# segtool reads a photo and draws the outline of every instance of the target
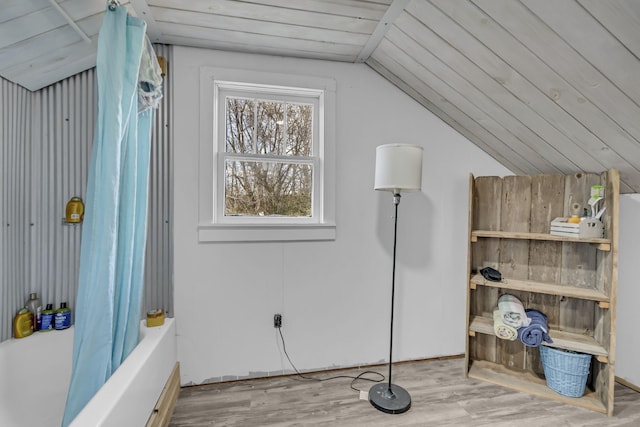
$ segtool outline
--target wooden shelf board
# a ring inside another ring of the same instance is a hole
[[[599,249],[605,251],[611,251],[611,240],[603,238],[579,238],[559,236],[543,233],[510,232],[500,231],[474,230],[471,233],[471,241],[476,241],[478,237],[493,238],[533,240],[554,241],[565,242],[586,243],[597,244]]]
[[[524,280],[520,280],[505,278],[499,282],[494,282],[486,280],[481,274],[473,274],[470,280],[470,284],[478,285],[530,292],[561,296],[590,300],[604,302],[609,302],[610,298],[603,293],[595,289],[578,287],[569,285],[547,283]]]
[[[486,361],[472,360],[470,363],[468,374],[470,378],[481,380],[498,385],[550,399],[591,410],[607,414],[607,409],[602,402],[599,401],[595,393],[587,387],[584,396],[580,398],[573,398],[562,395],[547,387],[546,381],[530,372],[518,371],[511,370],[501,365]]]
[[[551,330],[549,333],[554,343],[543,343],[550,347],[565,349],[594,355],[608,357],[608,351],[592,337],[563,331]],[[490,335],[495,335],[493,328],[493,319],[481,316],[474,316],[471,320],[468,330],[478,333]],[[604,359],[600,358],[601,362]]]

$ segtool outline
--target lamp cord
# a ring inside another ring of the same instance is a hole
[[[394,193],[393,198],[395,207],[394,224],[394,232],[393,255],[392,280],[391,307],[390,335],[388,381],[388,389],[389,393],[393,393],[391,389],[392,381],[392,360],[393,338],[394,309],[396,265],[397,230],[398,218],[398,207],[401,197],[400,193]]]
[[[302,374],[296,367],[292,361],[287,351],[285,342],[281,327],[277,327],[281,339],[283,351],[289,363],[293,368],[296,373],[301,379],[320,382],[344,378],[352,380],[350,386],[351,389],[358,392],[362,391],[353,385],[359,380],[378,383],[384,381],[385,376],[377,372],[369,370],[362,372],[356,376],[343,375],[339,375],[326,378],[320,378],[312,377]],[[368,378],[364,376],[367,374],[373,374],[378,376],[378,378]]]
[[[354,385],[358,380],[368,381],[370,382],[379,383],[385,380],[385,376],[378,372],[369,370],[364,371],[356,376],[340,375],[324,378],[318,378],[309,376],[301,373],[293,363],[287,351],[285,341],[281,327],[277,327],[278,332],[282,343],[282,349],[289,363],[296,373],[301,379],[320,382],[344,378],[352,380],[349,388],[355,391],[360,392]],[[395,207],[394,224],[393,262],[392,273],[391,313],[390,330],[390,345],[389,358],[388,381],[388,389],[389,393],[394,394],[391,389],[392,379],[392,365],[393,343],[393,333],[394,311],[395,287],[396,255],[397,241],[398,206],[401,198],[400,193],[394,193],[393,198]],[[373,374],[378,376],[378,378],[368,378],[364,376],[367,374]]]

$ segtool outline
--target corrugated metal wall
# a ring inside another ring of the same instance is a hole
[[[0,271],[1,277],[0,338],[6,338],[12,324],[12,316],[16,313],[14,308],[24,304],[24,293],[25,283],[31,280],[29,276],[29,244],[28,240],[30,224],[28,212],[30,203],[28,194],[23,190],[31,185],[30,168],[27,167],[31,150],[27,143],[31,138],[31,113],[32,97],[29,91],[2,79],[0,98],[2,121],[1,177],[2,199],[2,211],[0,255]]]
[[[67,200],[74,196],[84,197],[97,108],[97,90],[94,68],[35,92],[31,92],[4,79],[0,81],[0,105],[2,148],[0,152],[0,175],[2,228],[0,234],[0,341],[12,336],[12,320],[15,313],[24,303],[30,292],[37,292],[43,304],[52,303],[57,308],[61,302],[67,302],[71,308],[75,306],[82,226],[63,224]],[[173,313],[171,210],[171,151],[170,136],[171,98],[170,75],[168,71],[165,81],[165,94],[153,126],[152,141],[149,214],[143,313],[152,308],[163,308],[169,313]],[[156,53],[165,57],[172,64],[170,46],[155,45]]]
[[[161,106],[156,113],[156,118],[153,125],[150,176],[148,234],[147,241],[145,271],[145,289],[143,313],[151,309],[158,308],[163,309],[173,317],[173,277],[172,204],[173,189],[172,184],[172,144],[171,140],[172,106],[171,67],[173,63],[171,46],[165,45],[154,45],[156,54],[165,57],[169,68],[165,77],[164,95]]]

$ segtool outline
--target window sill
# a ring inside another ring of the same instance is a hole
[[[265,225],[257,224],[227,225],[229,224],[205,225],[198,226],[198,239],[199,243],[229,242],[274,242],[297,241],[328,241],[335,240],[336,230],[336,225],[332,223],[326,223],[322,224],[271,224]]]

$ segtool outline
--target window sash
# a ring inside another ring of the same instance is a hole
[[[308,156],[318,155],[318,150],[314,150],[318,143],[318,134],[314,132],[320,116],[318,109],[318,103],[313,99],[286,98],[282,99],[271,99],[246,95],[257,95],[244,93],[234,94],[222,92],[220,96],[225,108],[225,133],[224,152],[267,154],[272,152],[265,149],[267,143],[272,142],[268,140],[260,140],[261,133],[258,129],[262,123],[259,119],[262,104],[282,104],[282,121],[275,124],[280,133],[280,139],[276,144],[276,148],[283,152],[288,151],[291,146],[290,129],[295,129],[297,123],[293,115],[289,115],[290,108],[310,107],[312,112],[310,119],[311,129],[308,144]],[[242,109],[242,122],[252,124],[241,130],[237,123],[229,120],[231,114],[227,109],[229,105],[229,100],[246,101]],[[229,148],[229,125],[234,129],[239,142],[242,135],[244,144],[236,145],[245,151],[234,151]]]
[[[214,208],[214,223],[221,224],[317,224],[323,223],[323,200],[319,195],[321,192],[321,188],[319,176],[320,172],[320,159],[316,158],[302,157],[273,156],[247,155],[240,155],[236,153],[218,153],[217,170],[217,181],[216,185],[217,193],[220,197],[213,196]],[[311,216],[306,217],[278,216],[231,216],[225,215],[226,185],[225,163],[229,160],[253,161],[262,162],[295,163],[312,165],[312,173]]]
[[[317,211],[316,206],[319,202],[317,196],[318,190],[316,172],[319,168],[319,159],[312,157],[288,156],[245,154],[237,153],[220,153],[220,162],[218,167],[222,172],[221,186],[220,211],[218,212],[220,223],[251,222],[269,222],[280,223],[284,222],[305,223],[316,223],[318,222],[314,215]],[[269,215],[265,216],[253,215],[226,215],[226,164],[230,161],[289,164],[308,165],[311,167],[311,203],[310,216],[285,216]]]
[[[324,177],[323,165],[321,160],[323,155],[324,99],[324,91],[315,89],[288,88],[281,86],[243,84],[224,81],[214,85],[214,124],[218,159],[215,174],[215,183],[216,192],[213,196],[214,210],[213,222],[219,224],[235,224],[239,223],[256,224],[317,224],[323,222],[323,198],[322,185]],[[280,217],[270,216],[235,216],[225,215],[226,207],[226,162],[234,159],[248,161],[284,162],[289,163],[307,163],[312,165],[311,217],[300,217],[284,216]],[[251,99],[258,101],[271,101],[298,104],[313,105],[311,156],[297,156],[251,153],[227,152],[226,127],[227,97]]]

